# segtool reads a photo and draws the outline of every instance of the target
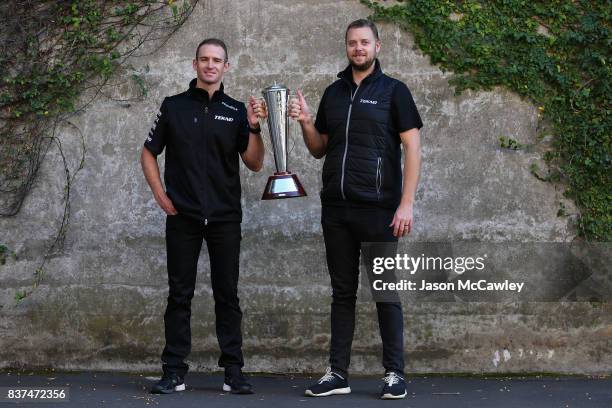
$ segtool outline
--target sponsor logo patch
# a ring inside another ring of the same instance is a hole
[[[376,105],[378,102],[379,101],[364,99],[360,99],[360,103],[371,104]]]
[[[235,107],[226,103],[225,101],[220,102],[225,106],[235,111],[238,111],[238,108]]]
[[[150,130],[147,138],[147,142],[151,142],[152,141],[152,137],[157,126],[159,120],[161,116],[161,112],[160,110],[157,114],[152,126]]]
[[[230,117],[228,117],[220,115],[215,115],[215,120],[220,120],[229,122],[233,122],[234,120],[234,118]]]

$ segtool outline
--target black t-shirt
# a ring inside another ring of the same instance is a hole
[[[395,128],[400,133],[413,128],[421,129],[423,125],[422,121],[410,91],[406,85],[402,82],[398,82],[393,91],[391,103],[391,112],[393,124]],[[327,120],[325,110],[321,108],[324,106],[327,92],[324,92],[316,115],[315,126],[319,133],[323,134],[327,134]],[[356,83],[352,83],[353,93],[357,87]]]

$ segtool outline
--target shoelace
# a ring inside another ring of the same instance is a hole
[[[326,373],[320,378],[319,383],[320,384],[322,384],[324,382],[329,382],[333,380],[334,378],[334,376],[331,370],[331,368],[327,368]]]
[[[401,378],[402,377],[398,376],[395,372],[390,372],[388,375],[383,378],[383,381],[389,386],[391,386],[395,384],[398,384]]]

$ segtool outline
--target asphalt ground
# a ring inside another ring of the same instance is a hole
[[[535,376],[484,377],[476,376],[408,376],[408,396],[402,400],[379,400],[382,377],[350,377],[352,393],[348,395],[315,398],[304,396],[303,391],[317,378],[285,375],[249,375],[250,380],[256,393],[251,395],[234,395],[220,391],[223,379],[221,374],[190,373],[185,380],[187,387],[185,391],[167,395],[151,395],[148,388],[159,378],[150,374],[142,374],[107,372],[60,372],[54,371],[38,372],[11,370],[2,370],[0,374],[0,388],[2,392],[0,406],[9,408],[13,406],[50,407],[62,408],[67,407],[133,407],[220,408],[263,407],[267,408],[302,407],[333,407],[358,408],[394,406],[422,408],[461,408],[465,407],[526,408],[568,407],[585,408],[612,408],[612,377],[560,376],[549,375]],[[7,391],[25,388],[24,387],[68,390],[68,401],[41,402],[40,398],[36,401],[7,402]]]

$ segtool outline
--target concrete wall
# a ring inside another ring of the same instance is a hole
[[[303,92],[315,110],[323,90],[347,64],[342,41],[347,22],[370,14],[358,1],[315,0],[305,1],[208,1],[202,1],[181,30],[157,53],[130,61],[136,69],[150,68],[143,78],[150,94],[142,101],[124,103],[101,97],[72,121],[86,137],[86,164],[74,183],[70,225],[63,250],[49,261],[43,284],[17,307],[13,299],[16,290],[29,286],[44,250],[52,241],[63,207],[60,201],[64,176],[59,155],[52,149],[43,164],[38,182],[17,217],[0,220],[0,240],[19,255],[0,268],[0,366],[46,366],[81,369],[157,370],[163,342],[163,313],[167,291],[163,224],[164,216],[153,199],[139,167],[139,153],[162,97],[183,91],[193,76],[191,65],[195,46],[203,37],[216,36],[227,40],[232,68],[225,78],[226,91],[241,101],[276,81]],[[428,58],[415,49],[412,36],[388,24],[380,24],[383,46],[380,58],[384,71],[408,83],[422,116],[423,168],[416,202],[414,231],[407,242],[506,241],[570,241],[575,233],[570,219],[555,216],[561,200],[572,212],[572,207],[553,185],[540,182],[529,173],[529,164],[541,162],[537,149],[510,153],[499,148],[498,136],[509,136],[523,143],[535,143],[537,109],[508,91],[468,92],[457,98],[447,83],[449,76],[430,64]],[[325,368],[329,333],[330,286],[324,259],[318,194],[322,162],[311,158],[297,135],[289,166],[298,173],[309,194],[307,198],[266,202],[259,201],[267,176],[273,172],[273,158],[268,149],[264,171],[256,175],[242,168],[244,222],[240,290],[244,319],[246,370],[270,372],[318,372]],[[606,372],[612,368],[612,323],[609,303],[502,303],[410,302],[405,309],[407,366],[410,372],[552,371],[581,373]],[[203,250],[193,308],[193,352],[189,360],[194,370],[215,370],[218,356],[207,253]],[[360,300],[351,372],[379,374],[381,350],[373,303]],[[127,73],[117,78],[113,97],[121,99],[137,95]],[[80,151],[75,128],[66,127],[59,133],[70,158]]]

